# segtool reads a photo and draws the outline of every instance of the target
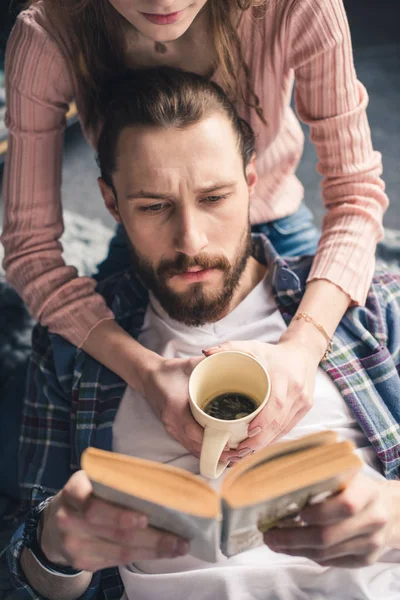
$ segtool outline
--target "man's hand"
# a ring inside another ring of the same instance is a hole
[[[203,357],[183,359],[160,359],[157,363],[153,363],[147,370],[146,376],[142,381],[143,394],[147,399],[155,413],[163,424],[167,432],[194,456],[199,458],[204,434],[204,430],[194,419],[191,412],[189,402],[189,378],[194,368],[205,358]],[[237,456],[236,450],[224,451],[221,457],[221,461],[229,461],[232,456]]]
[[[273,551],[295,556],[301,556],[311,559],[323,566],[356,568],[374,564],[389,547],[398,545],[400,522],[399,481],[376,481],[359,473],[343,492],[318,504],[306,506],[300,514],[300,518],[307,524],[303,527],[287,528],[282,529],[276,528],[264,533],[264,541]]]
[[[124,565],[139,560],[176,557],[186,554],[190,548],[188,542],[174,535],[149,527],[145,515],[114,505],[93,497],[91,484],[83,470],[73,475],[65,486],[44,511],[41,544],[42,549],[49,561],[58,564],[71,566],[82,571],[94,572],[108,567]]]
[[[247,448],[254,451],[258,450],[277,440],[290,431],[312,407],[316,375],[320,357],[318,353],[311,353],[309,349],[294,340],[284,340],[275,345],[257,341],[234,341],[223,344],[217,347],[204,350],[206,356],[227,350],[244,352],[253,356],[261,362],[269,373],[271,381],[271,395],[265,407],[249,424],[249,437],[239,445],[237,452],[243,451]]]

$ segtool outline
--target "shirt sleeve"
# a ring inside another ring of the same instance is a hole
[[[23,537],[25,525],[25,522],[23,522],[13,536],[8,549],[8,553],[7,557],[11,582],[20,599],[46,600],[41,596],[31,587],[24,574],[21,565],[21,557],[24,547],[24,541]],[[97,597],[99,592],[101,572],[97,572],[93,576],[91,581],[87,589],[84,594],[80,596],[78,600],[90,600]]]
[[[322,175],[322,195],[327,212],[324,218],[321,239],[308,280],[323,279],[331,281],[348,294],[354,304],[364,304],[374,271],[376,243],[383,238],[382,218],[388,204],[384,183],[380,177],[382,173],[381,154],[373,150],[366,111],[368,96],[365,88],[357,79],[354,65],[349,27],[342,0],[295,0],[288,21],[289,32],[288,45],[289,68],[294,69],[296,81],[295,98],[299,118],[310,127],[310,138],[316,148],[318,159],[317,171]]]
[[[75,345],[80,347],[92,329],[103,320],[114,318],[102,297],[94,291],[97,282],[88,277],[79,277],[75,268],[65,264],[59,239],[63,231],[63,222],[60,196],[62,155],[66,113],[73,96],[73,81],[65,58],[55,40],[37,21],[31,9],[20,14],[8,41],[6,53],[6,76],[8,147],[3,181],[4,229],[1,240],[5,251],[4,266],[7,278],[23,299],[33,317]]]
[[[59,336],[49,335],[47,328],[36,326],[33,337],[33,349],[27,374],[27,389],[29,393],[29,402],[25,402],[21,428],[19,466],[21,477],[21,510],[24,514],[44,499],[53,496],[65,485],[73,471],[71,464],[71,400],[76,348]],[[31,587],[24,574],[21,565],[21,556],[25,546],[24,537],[24,521],[15,533],[8,547],[7,554],[11,584],[18,593],[18,598],[32,598],[36,600],[42,600],[41,596]],[[93,576],[89,587],[81,597],[82,600],[95,599],[100,583],[100,572]]]

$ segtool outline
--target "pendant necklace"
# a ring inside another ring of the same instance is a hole
[[[155,51],[158,53],[165,54],[167,51],[167,46],[163,43],[156,41],[155,44]]]

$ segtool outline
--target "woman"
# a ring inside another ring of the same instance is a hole
[[[7,53],[7,84],[9,143],[4,186],[5,211],[3,241],[8,281],[18,290],[35,318],[107,366],[145,395],[169,432],[194,454],[198,455],[203,433],[191,418],[187,403],[187,380],[194,362],[183,360],[164,360],[139,345],[117,325],[101,296],[94,291],[96,280],[80,277],[62,261],[59,239],[63,229],[60,199],[60,181],[63,131],[68,103],[75,98],[86,136],[95,148],[101,117],[101,91],[108,79],[128,66],[137,67],[166,64],[201,73],[216,80],[236,101],[240,114],[256,129],[259,183],[251,214],[254,230],[266,232],[281,254],[316,252],[318,236],[302,203],[303,189],[295,174],[303,146],[301,128],[289,104],[294,77],[296,81],[296,108],[301,119],[309,125],[318,156],[318,169],[323,177],[322,190],[327,213],[305,295],[294,320],[276,346],[248,342],[203,350],[206,355],[233,347],[255,354],[266,364],[271,375],[273,394],[265,410],[252,423],[251,437],[238,448],[258,449],[291,429],[310,408],[318,363],[326,356],[327,344],[349,304],[363,304],[372,276],[376,243],[382,237],[382,216],[388,202],[381,177],[381,156],[373,151],[366,114],[367,93],[355,76],[348,25],[341,0],[65,0],[61,3],[31,0],[31,6],[20,15],[9,41]],[[121,234],[113,243],[110,259],[114,270],[123,268],[127,256],[120,246]],[[225,460],[238,454],[233,451],[224,454]],[[100,276],[107,274],[107,265],[103,265]]]

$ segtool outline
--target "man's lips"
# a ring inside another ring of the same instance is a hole
[[[172,276],[178,278],[182,281],[189,282],[195,282],[202,281],[208,277],[215,269],[211,268],[193,267],[186,270],[188,271],[177,273]]]
[[[159,25],[164,25],[173,24],[177,22],[180,18],[184,11],[182,10],[180,11],[163,15],[159,14],[141,13],[146,19],[154,24]]]

